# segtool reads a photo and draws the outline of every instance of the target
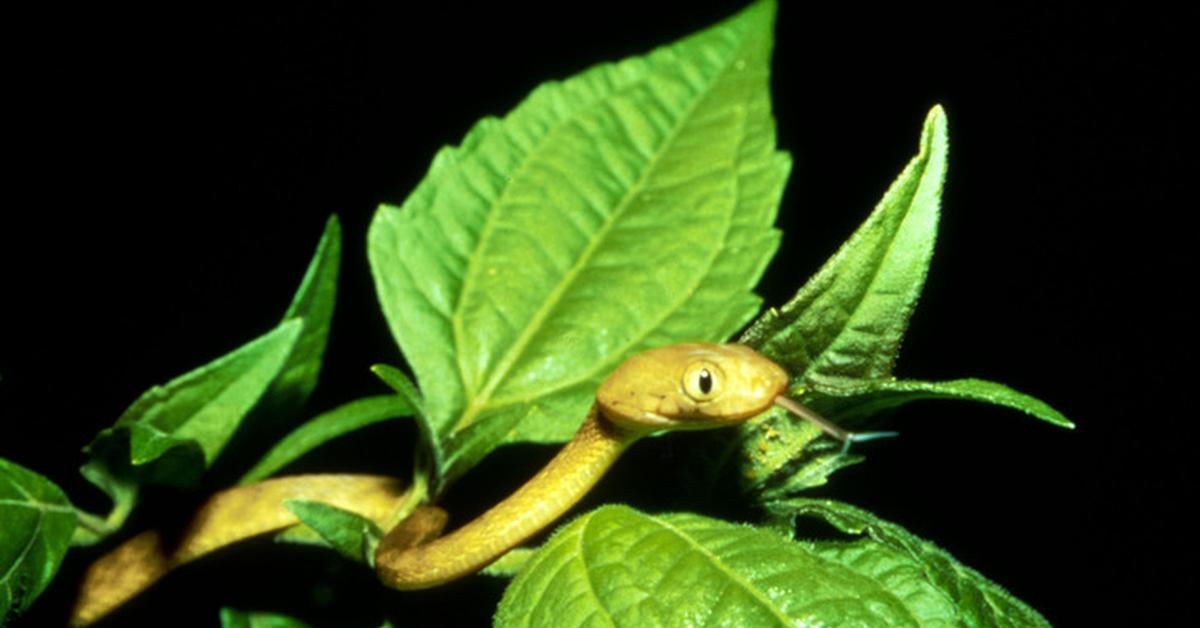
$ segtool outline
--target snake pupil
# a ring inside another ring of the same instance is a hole
[[[706,369],[702,369],[698,375],[698,385],[699,389],[703,394],[707,394],[711,391],[713,383],[711,373]]]

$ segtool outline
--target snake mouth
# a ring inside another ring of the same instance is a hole
[[[720,428],[741,423],[750,415],[742,416],[738,415],[716,416],[699,413],[694,413],[676,416],[668,416],[648,411],[643,411],[638,415],[637,426],[651,430],[692,431],[702,431]]]
[[[657,428],[665,429],[678,427],[678,421],[672,419],[662,415],[649,411],[642,411],[639,416],[639,421],[642,425]]]

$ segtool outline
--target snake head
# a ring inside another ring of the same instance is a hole
[[[737,344],[685,343],[648,350],[626,360],[603,382],[597,393],[597,403],[605,417],[623,427],[646,430],[671,429],[698,430],[716,428],[741,422],[770,408],[776,397],[785,392],[789,378],[783,368],[749,347]]]

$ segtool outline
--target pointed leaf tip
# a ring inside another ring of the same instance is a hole
[[[282,320],[303,319],[304,325],[295,343],[295,347],[280,373],[264,397],[273,408],[274,420],[283,423],[294,418],[297,412],[305,403],[317,385],[326,349],[337,293],[337,284],[341,260],[342,243],[341,226],[336,214],[331,214],[326,222],[314,253],[291,303]]]
[[[928,112],[924,122],[920,148],[920,154],[928,154],[932,149],[936,153],[945,153],[948,136],[948,123],[945,111],[940,104],[935,104]]]
[[[375,547],[383,533],[371,519],[359,514],[318,500],[288,499],[283,501],[283,505],[305,524],[313,530],[331,547],[350,560],[370,564],[373,558]]]

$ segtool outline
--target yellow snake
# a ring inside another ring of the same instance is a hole
[[[848,433],[784,395],[790,379],[782,367],[747,346],[735,344],[684,343],[645,351],[626,360],[601,385],[589,414],[577,433],[543,469],[513,494],[453,533],[437,538],[446,516],[441,509],[422,507],[390,531],[380,543],[374,556],[380,581],[396,589],[409,590],[433,587],[477,572],[555,521],[588,492],[628,446],[646,435],[663,430],[703,430],[738,424],[778,404],[815,424],[845,443],[881,435]],[[372,476],[294,476],[268,480],[218,493],[200,509],[178,543],[168,548],[156,531],[134,537],[91,565],[84,579],[70,623],[82,627],[106,615],[174,568],[235,541],[294,525],[298,520],[282,505],[285,499],[317,499],[351,510],[378,521],[404,500],[397,480]]]
[[[415,530],[426,524],[420,516],[393,529],[381,542],[376,553],[376,568],[382,583],[397,589],[410,590],[434,587],[478,571],[555,521],[590,490],[627,447],[641,438],[659,430],[702,430],[734,425],[761,413],[776,403],[812,422],[842,441],[862,440],[865,435],[847,433],[784,395],[790,379],[782,367],[747,346],[736,344],[685,343],[649,350],[627,359],[601,385],[589,414],[577,433],[543,469],[513,494],[458,530],[430,542],[413,546],[416,539],[429,534]]]

